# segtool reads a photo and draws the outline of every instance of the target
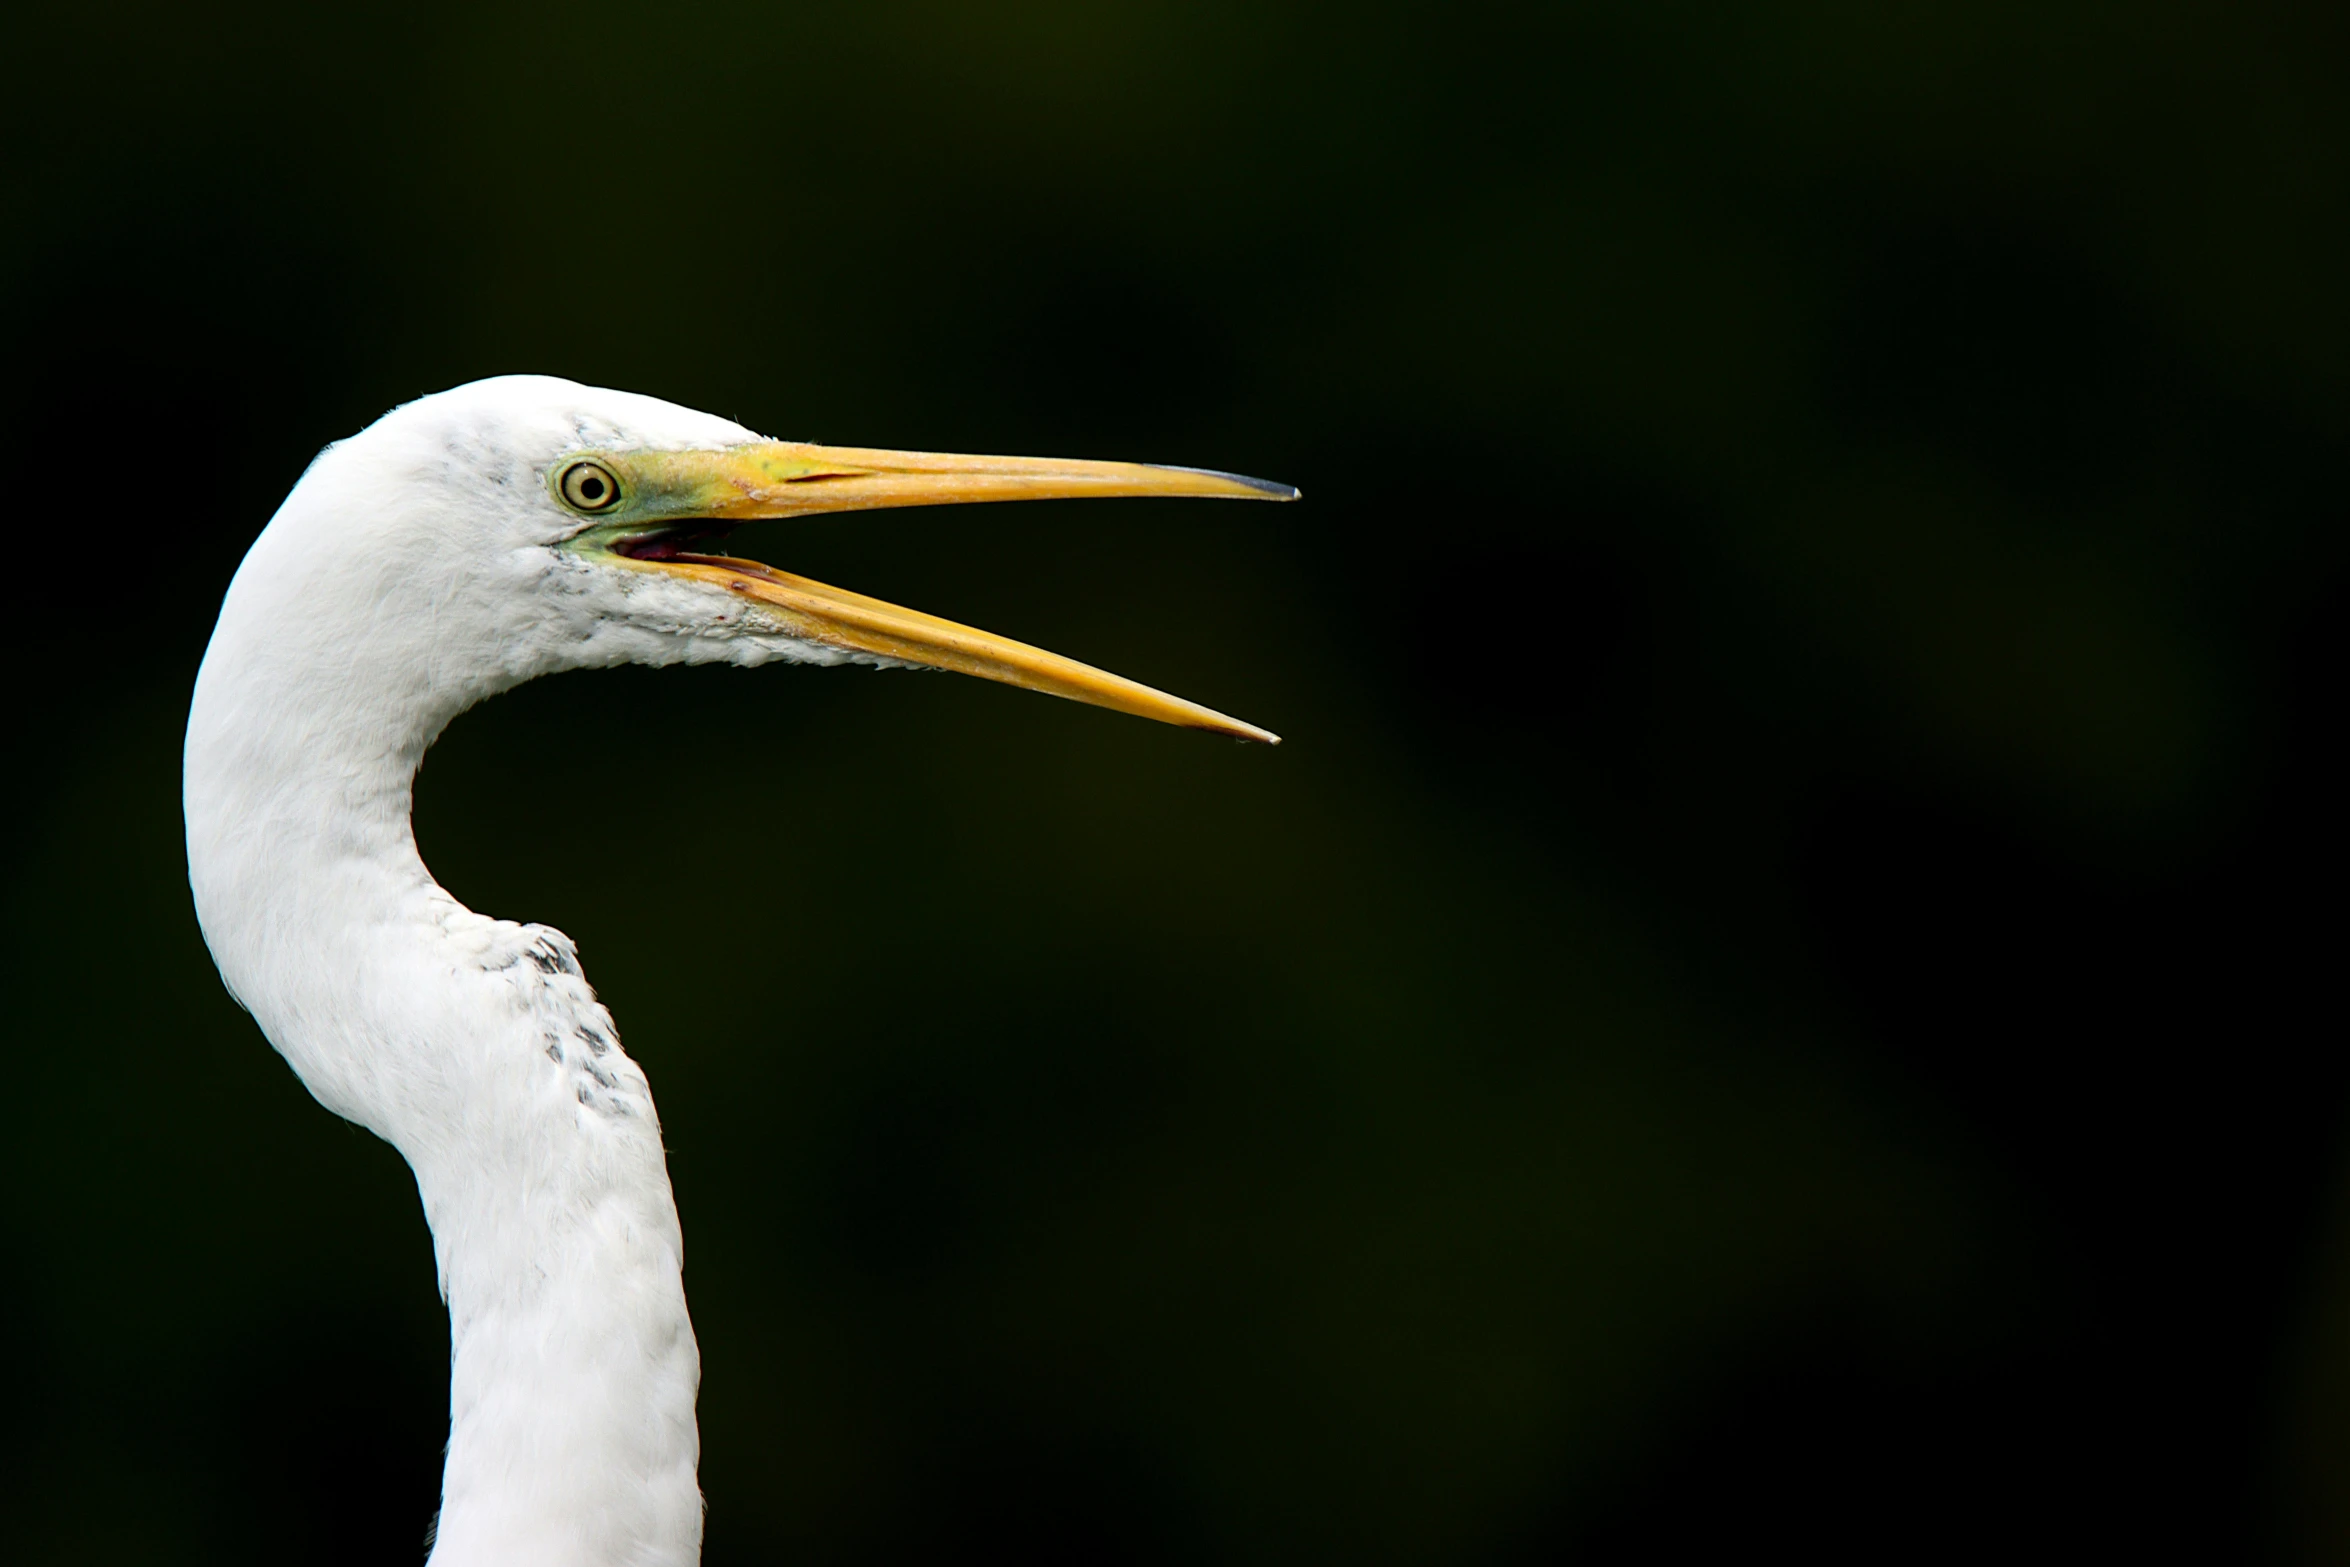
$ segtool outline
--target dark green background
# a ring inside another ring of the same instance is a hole
[[[177,834],[184,698],[227,573],[314,450],[402,400],[487,373],[535,369],[662,395],[801,439],[1200,463],[1301,484],[1295,508],[1136,503],[916,513],[750,530],[750,553],[1094,661],[1282,731],[1261,751],[958,679],[799,671],[630,671],[544,682],[461,719],[421,778],[419,833],[444,882],[480,909],[567,928],[661,1096],[702,1339],[710,1562],[1708,1561],[1765,1547],[1817,1562],[2343,1559],[2350,1532],[2350,1245],[2340,1240],[2342,771],[2335,742],[2350,398],[2350,29],[2302,4],[1032,3],[44,8],[6,22],[0,321],[8,569],[0,1489],[13,1561],[414,1562],[435,1498],[446,1338],[411,1182],[391,1151],[318,1110],[220,989],[192,924]]]

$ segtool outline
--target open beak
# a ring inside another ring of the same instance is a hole
[[[1289,486],[1209,471],[1125,463],[955,455],[776,443],[715,451],[639,452],[613,462],[625,466],[624,487],[635,491],[626,520],[609,535],[608,548],[639,567],[700,580],[724,589],[794,639],[890,660],[965,673],[1154,720],[1272,745],[1279,738],[1266,730],[1118,676],[1022,643],[740,559],[684,552],[683,545],[699,534],[756,519],[908,506],[1083,497],[1184,496],[1291,501],[1298,492]]]

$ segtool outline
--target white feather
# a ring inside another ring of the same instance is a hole
[[[250,550],[230,588],[196,685],[184,755],[190,877],[202,929],[228,986],[321,1103],[392,1142],[412,1166],[432,1231],[452,1336],[451,1426],[434,1567],[692,1564],[702,1526],[694,1405],[699,1365],[681,1283],[682,1243],[650,1092],[559,932],[477,916],[433,882],[409,827],[412,781],[428,746],[457,713],[488,696],[548,672],[625,663],[841,659],[748,622],[725,594],[658,574],[601,569],[553,546],[580,525],[547,492],[549,466],[567,450],[722,446],[758,439],[739,425],[652,399],[533,376],[481,382],[409,404],[320,455]],[[583,775],[572,797],[544,802],[549,821],[626,780]]]

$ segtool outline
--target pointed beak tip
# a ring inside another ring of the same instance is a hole
[[[1258,499],[1282,502],[1294,501],[1302,497],[1298,487],[1228,471],[1168,464],[1149,465],[1167,472],[1185,474],[1215,481],[1232,488],[1225,493],[1241,492],[1232,498]]]

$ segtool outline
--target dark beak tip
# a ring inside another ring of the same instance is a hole
[[[1257,479],[1246,476],[1229,474],[1223,476],[1252,490],[1256,497],[1279,502],[1289,502],[1301,499],[1301,492],[1297,487],[1277,482]]]
[[[1251,491],[1252,497],[1286,502],[1299,499],[1302,493],[1294,486],[1226,471],[1170,464],[1151,465],[1167,470],[1194,474],[1223,481]]]

